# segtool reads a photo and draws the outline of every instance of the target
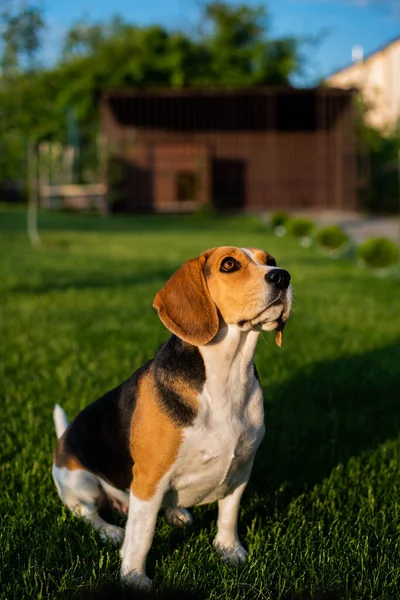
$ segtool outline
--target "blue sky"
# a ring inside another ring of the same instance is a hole
[[[246,4],[255,5],[265,4],[269,8],[272,35],[277,37],[285,35],[305,36],[322,34],[322,40],[317,48],[306,51],[309,60],[308,82],[327,75],[350,62],[352,46],[361,45],[367,54],[400,35],[400,0],[270,0],[266,3],[262,0],[245,0]],[[158,23],[168,27],[190,29],[196,22],[202,0],[64,0],[45,0],[45,13],[49,27],[46,43],[46,58],[51,59],[59,47],[62,36],[68,26],[81,17],[85,17],[92,21],[106,20],[115,14],[119,14],[126,20],[144,25]],[[242,0],[232,0],[231,4],[241,4]]]

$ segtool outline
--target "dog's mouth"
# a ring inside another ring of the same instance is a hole
[[[279,312],[262,322],[259,326],[260,330],[267,331],[276,331],[275,339],[277,346],[281,348],[283,341],[283,331],[287,320],[289,316],[290,309],[283,303],[279,303],[276,308]]]
[[[277,319],[281,318],[284,312],[284,306],[285,304],[280,294],[273,300],[254,317],[250,320],[253,325],[263,325],[267,323],[277,322]]]
[[[260,327],[267,323],[274,323],[283,315],[284,311],[284,304],[281,299],[279,295],[260,311],[256,315],[249,319],[239,321],[238,326],[247,328],[254,327]]]
[[[248,320],[240,321],[238,324],[243,330],[276,331],[276,343],[280,348],[282,344],[282,333],[290,313],[291,305],[290,297],[289,299],[285,293],[280,292],[271,302],[252,318]]]

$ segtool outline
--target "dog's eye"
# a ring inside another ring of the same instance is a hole
[[[232,272],[238,270],[239,266],[239,264],[234,258],[230,257],[227,257],[222,261],[220,270],[224,272]]]
[[[272,256],[268,255],[267,257],[266,264],[267,266],[271,266],[276,267],[276,261]]]

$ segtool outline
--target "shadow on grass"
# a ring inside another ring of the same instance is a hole
[[[311,594],[309,592],[288,594],[289,595],[278,596],[280,600],[340,600],[346,598],[346,593],[344,591],[336,590],[338,591],[318,592]]]
[[[266,399],[266,436],[257,454],[252,476],[242,503],[245,509],[244,514],[239,523],[240,534],[244,535],[256,515],[285,511],[290,501],[328,476],[334,467],[347,462],[350,457],[374,450],[383,442],[398,435],[400,431],[399,393],[400,383],[400,342],[360,355],[355,355],[313,365],[308,371],[297,374],[293,379],[264,391]],[[187,535],[197,536],[205,528],[209,531],[210,543],[217,513],[215,505],[197,512],[190,533],[172,528],[167,542],[149,554],[149,572],[153,575],[156,562],[183,545]],[[284,596],[284,600],[334,600],[345,597],[342,591],[311,593],[306,592]]]
[[[314,364],[311,368],[296,375],[293,379],[264,390],[266,431],[265,437],[257,456],[249,487],[249,494],[255,491],[271,503],[278,494],[278,505],[285,505],[294,497],[321,481],[339,464],[347,462],[350,457],[373,450],[387,439],[397,436],[400,431],[399,391],[400,387],[400,341],[389,346],[359,355],[346,356],[332,361]]]
[[[116,263],[116,268],[114,272],[108,263],[103,271],[87,272],[77,277],[75,272],[51,271],[42,275],[43,282],[36,282],[20,284],[13,287],[11,291],[30,295],[41,294],[56,292],[60,292],[68,290],[79,290],[102,289],[122,287],[130,287],[158,282],[164,283],[168,280],[175,269],[174,267],[153,269],[154,267],[138,272],[127,273],[125,274],[117,271],[120,263]]]
[[[39,232],[53,231],[64,232],[70,231],[77,232],[108,233],[159,233],[164,232],[169,234],[196,231],[204,231],[217,230],[228,223],[230,227],[241,229],[244,225],[249,228],[260,231],[260,229],[265,230],[265,226],[261,226],[256,219],[249,217],[238,218],[223,216],[217,216],[209,217],[197,215],[158,214],[120,215],[103,216],[55,211],[40,211],[38,221]],[[22,208],[12,210],[0,208],[0,232],[9,233],[24,233],[26,229],[26,211]]]
[[[59,599],[84,600],[149,600],[153,599],[164,600],[175,600],[179,598],[181,600],[202,600],[204,596],[194,593],[189,592],[184,590],[176,589],[168,591],[165,590],[161,592],[157,591],[149,591],[149,592],[133,590],[119,583],[107,583],[94,588],[85,588],[73,595],[64,595]]]
[[[398,435],[400,431],[399,388],[400,342],[359,355],[352,355],[312,365],[289,380],[264,389],[266,404],[266,436],[257,454],[254,470],[243,501],[244,513],[241,518],[239,528],[243,534],[255,517],[276,511],[284,512],[291,500],[329,475],[334,467],[350,458],[376,449],[381,443]],[[171,528],[170,535],[149,552],[149,574],[153,577],[156,563],[183,546],[188,537],[196,536],[206,527],[209,535],[211,552],[212,528],[215,528],[216,506],[197,510],[193,526],[187,532]],[[126,600],[150,597],[123,589],[118,583],[105,583],[97,588],[86,588],[74,595],[70,592],[61,598],[97,600],[105,598]],[[280,600],[338,600],[347,596],[339,590],[308,593],[306,589],[297,593],[283,595]],[[156,598],[207,598],[216,582],[212,582],[198,581],[199,594],[180,590],[162,591]],[[262,365],[258,365],[262,381]]]
[[[72,595],[68,594],[61,596],[59,600],[129,600],[133,599],[138,600],[149,600],[153,599],[164,600],[202,600],[209,596],[207,594],[193,593],[182,589],[178,589],[148,592],[141,592],[130,589],[118,583],[112,584],[108,583],[94,588],[83,588],[79,592]],[[345,597],[345,593],[338,590],[337,591],[316,593],[311,596],[308,592],[281,596],[275,596],[281,600],[339,600]],[[258,599],[266,598],[266,596],[260,595]]]
[[[251,477],[242,503],[246,510],[240,523],[243,532],[260,510],[271,514],[275,509],[284,510],[293,499],[322,481],[337,465],[346,463],[350,458],[375,449],[382,443],[400,434],[400,342],[360,355],[351,355],[332,361],[315,364],[306,372],[301,372],[289,381],[264,390],[266,435],[257,453]],[[217,507],[203,507],[196,516],[190,531],[196,533],[215,524]],[[174,528],[171,532],[170,546],[173,550],[183,542],[185,532]]]

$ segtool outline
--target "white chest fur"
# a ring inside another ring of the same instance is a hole
[[[168,506],[181,506],[185,507],[212,502],[221,498],[242,483],[244,474],[248,472],[264,433],[262,390],[254,374],[253,357],[258,335],[256,332],[242,332],[233,326],[229,326],[213,344],[200,348],[206,368],[206,382],[202,393],[199,397],[199,413],[191,427],[185,430],[184,439],[178,457],[171,470],[171,488],[164,498],[164,504]]]

